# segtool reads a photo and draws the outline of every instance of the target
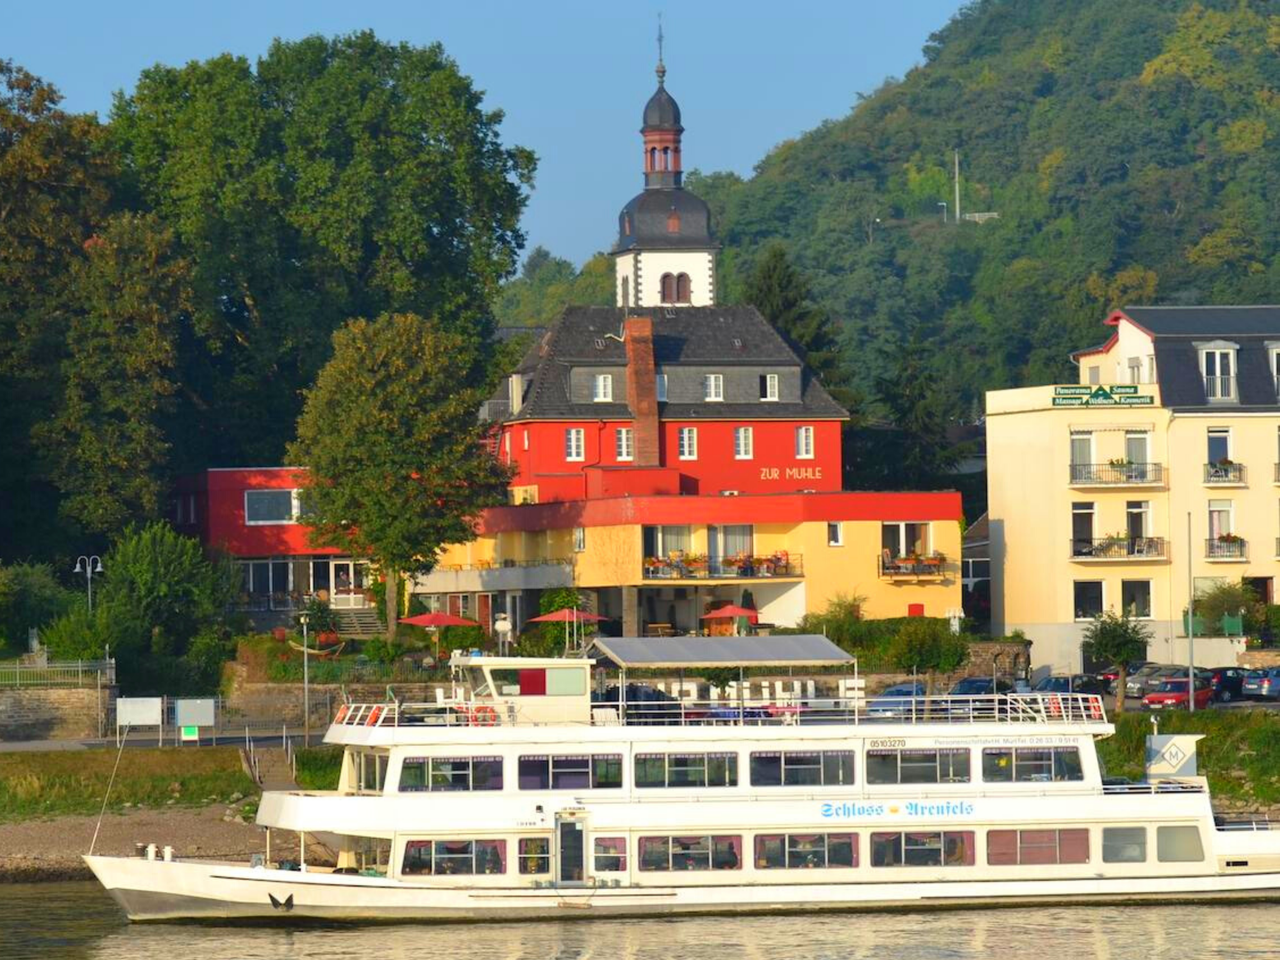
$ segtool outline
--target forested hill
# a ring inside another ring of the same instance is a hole
[[[918,337],[933,379],[961,414],[973,409],[984,388],[1053,380],[1068,375],[1067,352],[1104,338],[1100,322],[1109,307],[1138,302],[1279,302],[1280,286],[1276,212],[1280,207],[1280,5],[1256,0],[1199,3],[1138,0],[978,0],[931,38],[921,66],[865,98],[846,116],[773,149],[747,181],[731,174],[690,175],[686,184],[712,204],[715,229],[725,248],[722,286],[732,300],[766,242],[781,238],[793,260],[809,274],[816,295],[843,327],[862,386],[869,388],[898,346]],[[943,203],[952,203],[952,149],[960,150],[963,211],[999,213],[999,220],[942,224]]]
[[[843,325],[866,380],[875,375],[871,355],[919,336],[928,346],[936,376],[971,402],[982,388],[1051,380],[1067,375],[1066,353],[1104,338],[1099,323],[1108,307],[1134,302],[1280,302],[1277,212],[1280,207],[1280,5],[1256,0],[1198,3],[1143,0],[978,0],[930,39],[923,65],[859,103],[849,115],[771,151],[748,182],[721,173],[692,179],[689,185],[711,203],[726,254],[726,280],[731,292],[765,241],[780,236],[796,262],[809,272],[817,295]],[[950,202],[952,148],[960,149],[963,211],[999,213],[999,220],[942,225],[942,202]]]

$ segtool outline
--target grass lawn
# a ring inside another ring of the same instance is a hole
[[[311,790],[333,790],[337,789],[343,754],[341,747],[325,746],[299,749],[296,754],[296,779],[300,788]]]
[[[1269,804],[1280,803],[1280,715],[1271,710],[1214,709],[1190,714],[1185,711],[1173,711],[1159,716],[1160,734],[1201,733],[1206,735],[1197,745],[1199,772],[1208,778],[1212,793],[1217,796]],[[1144,763],[1145,737],[1152,732],[1149,713],[1127,712],[1119,717],[1116,735],[1098,742],[1098,752],[1108,775],[1141,779]]]
[[[258,793],[255,783],[242,771],[238,749],[229,747],[124,749],[107,809],[118,812],[125,804],[163,807],[172,799],[175,806],[201,806],[214,801],[226,802],[234,792],[250,797]],[[98,813],[118,754],[114,748],[76,751],[0,753],[0,820]]]

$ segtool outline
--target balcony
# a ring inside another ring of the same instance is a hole
[[[1163,465],[1158,463],[1140,463],[1124,461],[1111,461],[1106,463],[1092,464],[1071,464],[1069,468],[1070,472],[1070,485],[1078,487],[1142,486],[1158,486],[1164,483]]]
[[[674,581],[695,580],[752,580],[768,578],[803,578],[803,557],[781,551],[769,556],[714,559],[692,554],[664,559],[651,557],[645,560],[643,574],[644,580]]]
[[[1205,540],[1205,559],[1210,561],[1229,562],[1243,562],[1248,560],[1248,541],[1233,534],[1226,534]]]
[[[1204,484],[1210,486],[1244,486],[1247,484],[1245,466],[1242,464],[1224,460],[1204,465]]]
[[[933,582],[945,580],[945,556],[938,554],[919,556],[891,557],[887,549],[881,552],[879,560],[879,578],[883,580],[907,582]]]
[[[1232,401],[1236,399],[1236,378],[1232,376],[1204,376],[1206,399],[1210,401]]]
[[[1071,540],[1071,561],[1089,562],[1106,561],[1163,561],[1168,559],[1167,543],[1164,538],[1152,537],[1110,537],[1099,539],[1089,539],[1075,538]]]

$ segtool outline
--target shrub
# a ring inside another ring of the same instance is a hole
[[[0,652],[7,648],[19,652],[25,652],[29,628],[41,628],[72,610],[80,599],[80,594],[59,584],[51,565],[45,564],[23,563],[0,567]]]

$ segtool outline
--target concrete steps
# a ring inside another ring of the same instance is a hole
[[[367,608],[351,610],[333,610],[338,626],[338,633],[345,637],[369,637],[381,635],[386,631],[376,611]]]
[[[297,785],[294,779],[293,771],[284,749],[278,748],[256,748],[258,764],[258,783],[263,790],[297,790]]]

